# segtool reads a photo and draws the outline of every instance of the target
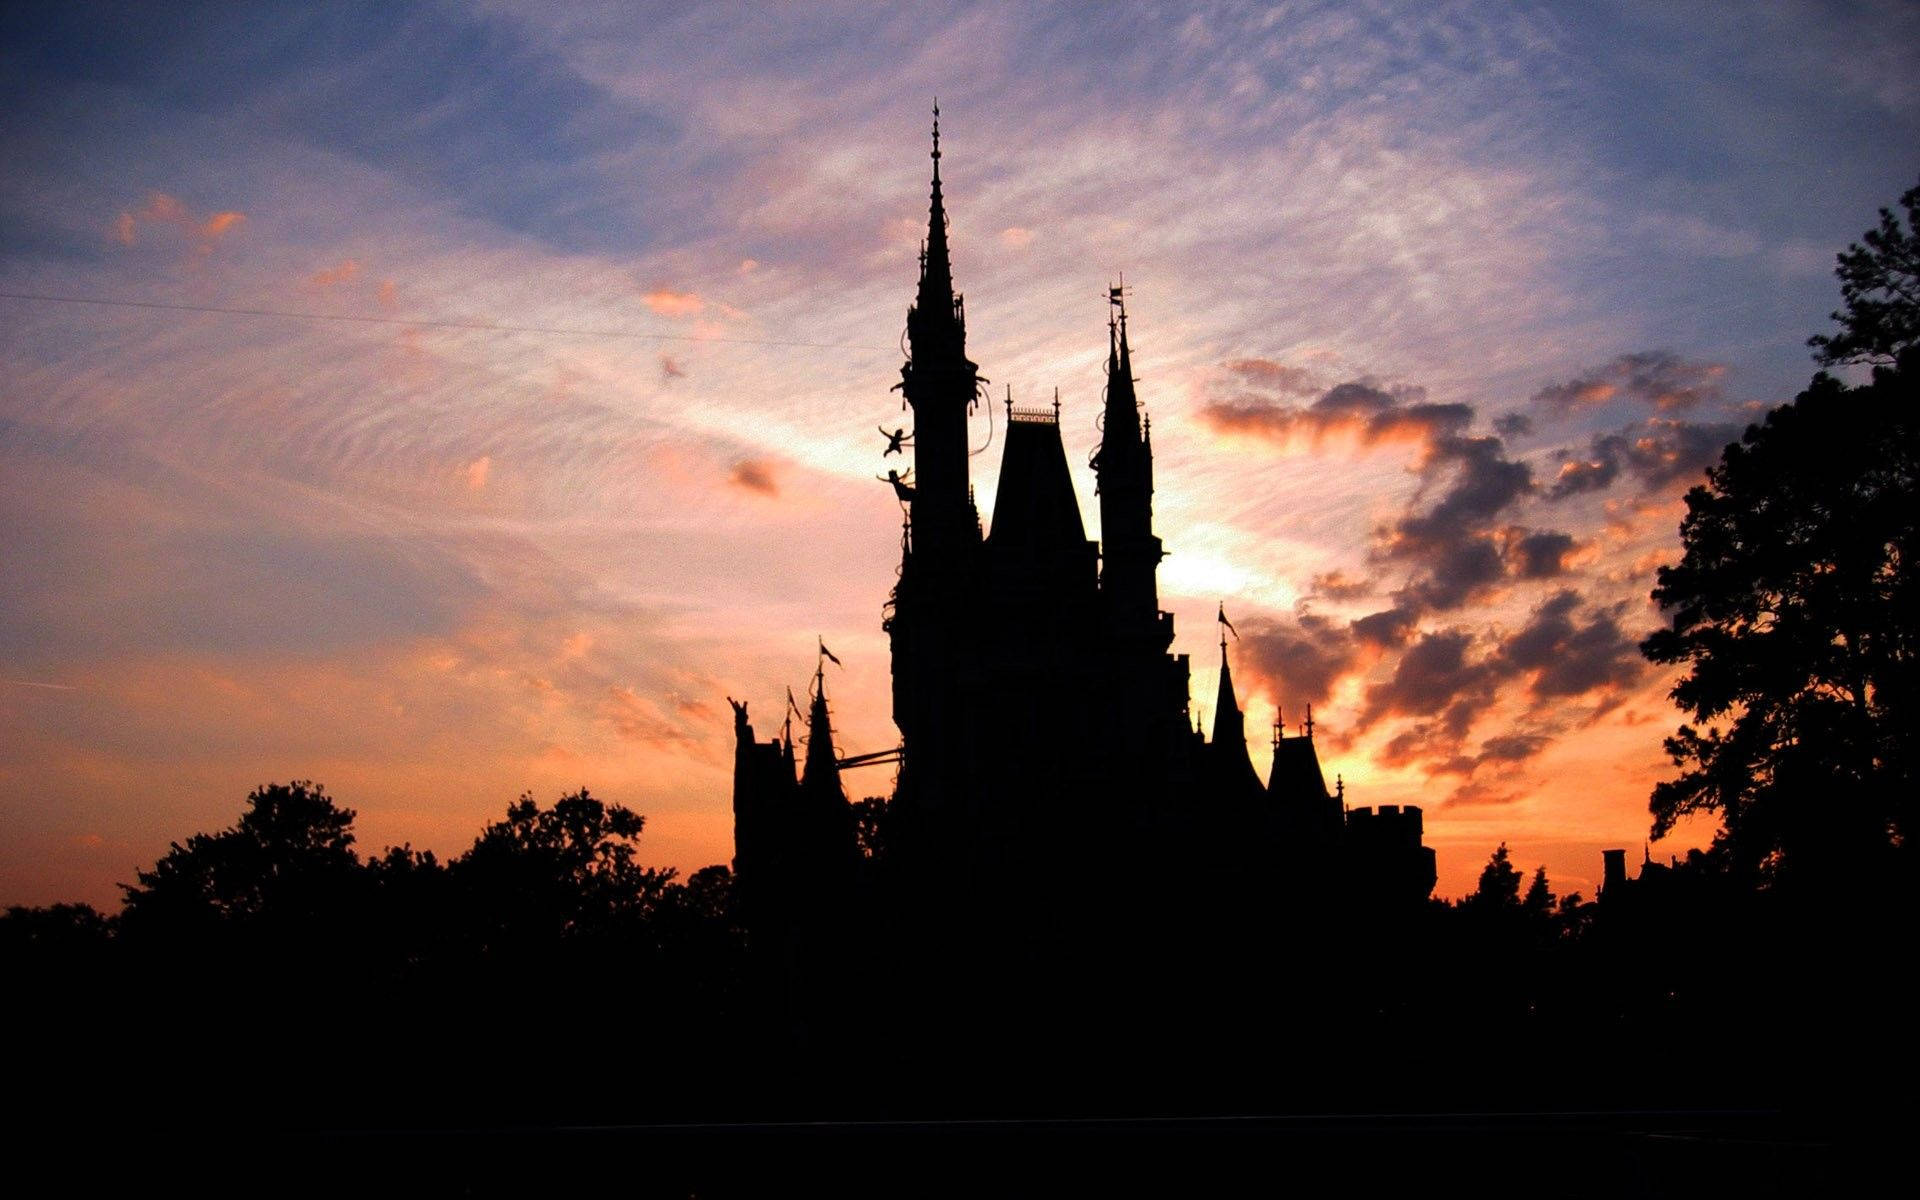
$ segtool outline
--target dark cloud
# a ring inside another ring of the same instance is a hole
[[[732,485],[767,496],[778,496],[779,490],[772,463],[764,459],[745,459],[734,464],[729,475],[729,481]]]
[[[1365,644],[1384,649],[1402,646],[1411,636],[1419,616],[1418,611],[1408,607],[1398,606],[1375,612],[1352,622],[1350,627],[1355,637]]]
[[[1625,354],[1572,380],[1544,388],[1533,396],[1533,402],[1560,411],[1599,406],[1621,397],[1640,401],[1663,411],[1688,408],[1705,401],[1720,399],[1719,380],[1727,370],[1722,364],[1687,361],[1662,350]]]
[[[1455,537],[1426,544],[1413,553],[1402,552],[1395,557],[1419,557],[1424,563],[1428,572],[1394,595],[1404,606],[1417,611],[1446,611],[1461,607],[1487,591],[1506,576],[1505,560],[1493,536],[1464,532]]]
[[[1741,427],[1730,423],[1693,423],[1675,419],[1655,417],[1626,427],[1614,433],[1593,436],[1585,456],[1565,455],[1547,495],[1552,501],[1610,487],[1624,471],[1648,488],[1661,488],[1682,480],[1695,479],[1719,458],[1726,445],[1738,439]]]
[[[1507,458],[1500,438],[1449,436],[1436,442],[1422,465],[1423,483],[1446,481],[1445,491],[1429,509],[1406,513],[1378,534],[1372,552],[1377,559],[1414,563],[1421,573],[1395,596],[1400,607],[1418,612],[1455,609],[1485,593],[1506,575],[1495,521],[1509,508],[1533,490],[1532,470],[1524,463]]]
[[[1338,679],[1359,667],[1362,649],[1350,627],[1309,612],[1278,621],[1253,617],[1241,622],[1240,652],[1252,676],[1263,683],[1267,691],[1285,706],[1303,706],[1309,703],[1323,703],[1329,698]]]
[[[1402,654],[1390,678],[1371,687],[1360,723],[1362,729],[1390,716],[1438,717],[1444,731],[1462,737],[1472,720],[1474,707],[1491,699],[1491,690],[1496,678],[1489,662],[1472,656],[1473,634],[1463,629],[1450,629],[1423,634]]]
[[[1557,500],[1592,491],[1603,490],[1611,485],[1620,474],[1620,464],[1617,456],[1611,454],[1596,458],[1575,458],[1564,456],[1554,481],[1547,492],[1548,499]]]
[[[1311,595],[1337,601],[1347,601],[1361,598],[1373,593],[1374,585],[1371,580],[1350,578],[1340,569],[1313,576],[1309,588]]]
[[[1630,685],[1639,678],[1644,668],[1636,641],[1621,630],[1614,611],[1591,611],[1582,618],[1578,593],[1562,589],[1540,606],[1525,627],[1502,643],[1497,652],[1497,660],[1511,675],[1531,675],[1530,691],[1537,700],[1568,698]]]
[[[1533,427],[1532,419],[1525,414],[1518,412],[1510,412],[1493,420],[1493,429],[1504,438],[1513,438],[1531,434]]]
[[[1542,751],[1553,740],[1548,734],[1511,732],[1488,738],[1482,742],[1477,759],[1477,763],[1517,763],[1532,758]]]
[[[1514,574],[1523,579],[1542,579],[1555,577],[1566,572],[1566,560],[1576,547],[1575,539],[1567,533],[1556,531],[1534,531],[1512,530],[1505,546],[1506,558]]]

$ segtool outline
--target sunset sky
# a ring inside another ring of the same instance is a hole
[[[523,790],[547,803],[578,786],[647,814],[644,858],[688,870],[731,858],[729,694],[767,726],[813,670],[816,634],[845,662],[827,675],[843,754],[893,745],[881,617],[901,534],[875,426],[899,424],[899,341],[926,215],[928,107],[939,96],[956,278],[967,299],[971,357],[1017,403],[1059,400],[1088,533],[1109,282],[1126,276],[1140,393],[1153,419],[1162,595],[1210,708],[1220,602],[1242,635],[1231,649],[1261,773],[1276,702],[1293,725],[1313,703],[1323,761],[1355,804],[1422,803],[1445,896],[1466,892],[1495,844],[1591,896],[1603,846],[1639,847],[1675,712],[1636,643],[1661,620],[1648,599],[1656,565],[1677,557],[1681,496],[1746,421],[1802,388],[1814,370],[1804,343],[1839,302],[1833,257],[1920,175],[1920,10],[1908,4],[1278,6],[405,4],[6,6],[0,37],[0,903],[119,902],[117,888],[179,838],[231,824],[259,783],[312,778],[356,811],[364,851],[404,842],[456,855]],[[991,514],[999,441],[973,462],[983,514]],[[848,776],[855,796],[891,787],[882,767]],[[1703,843],[1695,825],[1655,852]]]

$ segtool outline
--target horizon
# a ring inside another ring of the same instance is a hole
[[[1815,371],[1805,343],[1840,301],[1833,260],[1920,172],[1883,148],[1920,145],[1920,14],[1864,4],[1839,21],[1808,5],[1747,17],[1620,8],[1577,18],[1469,3],[1432,17],[1303,5],[1279,21],[1231,5],[1142,31],[1024,8],[954,6],[941,22],[685,12],[642,34],[618,11],[549,13],[488,5],[185,20],[143,10],[121,25],[94,9],[7,16],[10,182],[0,193],[5,555],[1,903],[118,902],[118,888],[181,839],[231,825],[256,785],[312,778],[358,815],[362,850],[406,843],[452,858],[524,791],[544,803],[581,786],[647,817],[641,859],[687,872],[731,858],[729,695],[769,712],[811,669],[816,636],[845,662],[826,676],[843,756],[895,745],[880,613],[898,556],[898,518],[880,457],[927,201],[927,107],[940,95],[943,183],[973,359],[1016,407],[1062,402],[1061,428],[1088,537],[1100,536],[1090,471],[1109,285],[1127,279],[1139,394],[1154,421],[1161,590],[1200,705],[1212,696],[1215,605],[1239,628],[1229,651],[1261,777],[1276,707],[1296,726],[1312,703],[1323,763],[1355,807],[1421,805],[1445,897],[1468,892],[1495,847],[1592,899],[1605,849],[1645,843],[1676,676],[1642,660],[1655,567],[1678,560],[1681,497],[1749,421],[1800,392]],[[973,464],[982,518],[991,527],[999,441]],[[1656,859],[1708,842],[1711,822],[1653,844]],[[888,790],[877,772],[848,779],[852,799]]]

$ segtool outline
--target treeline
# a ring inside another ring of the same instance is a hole
[[[111,917],[82,904],[9,909],[0,921],[0,959],[14,1028],[34,1030],[26,1079],[75,1101],[106,1083],[164,1093],[196,1115],[267,1124],[414,1125],[989,1110],[1015,1104],[1059,1111],[1552,1107],[1726,1104],[1802,1053],[1803,1038],[1774,1036],[1763,1059],[1753,1046],[1842,990],[1865,1006],[1893,960],[1858,956],[1897,914],[1815,912],[1753,888],[1710,853],[1647,867],[1597,900],[1555,895],[1543,868],[1526,878],[1502,844],[1467,897],[1394,910],[1340,911],[1301,893],[1258,913],[1215,908],[1204,873],[1179,881],[1137,927],[1106,928],[1075,947],[1012,939],[955,953],[893,923],[883,873],[868,870],[842,910],[754,938],[737,920],[733,876],[723,865],[679,877],[640,864],[641,815],[578,791],[545,808],[525,795],[450,861],[402,845],[365,858],[355,850],[354,815],[312,783],[262,786],[232,827],[187,838],[127,886],[124,909]],[[1692,1029],[1716,1029],[1711,1067],[1653,1083],[1618,1062]],[[1475,1066],[1488,1053],[1546,1056],[1560,1066],[1525,1092]]]

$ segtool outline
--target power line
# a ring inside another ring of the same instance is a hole
[[[525,333],[641,340],[702,342],[794,348],[846,349],[877,351],[892,348],[846,343],[830,343],[733,337],[700,337],[692,335],[559,327],[307,312],[258,308],[243,308],[179,303],[0,291],[0,298],[29,301],[241,316],[495,332]]]

